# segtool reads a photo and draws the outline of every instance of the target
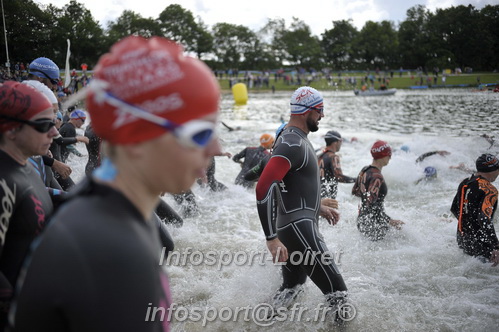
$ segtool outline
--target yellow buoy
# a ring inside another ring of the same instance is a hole
[[[244,105],[247,103],[248,99],[248,94],[246,85],[243,83],[237,83],[232,86],[232,91],[235,102],[238,105]]]

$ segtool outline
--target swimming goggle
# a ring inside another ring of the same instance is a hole
[[[53,85],[58,85],[59,81],[58,79],[54,79],[50,77],[44,72],[40,70],[32,69],[31,68],[30,72],[37,72],[43,75],[44,77],[45,78],[49,80]]]
[[[215,132],[215,123],[209,121],[199,120],[191,120],[180,125],[161,117],[151,113],[145,110],[118,98],[111,93],[100,89],[93,89],[96,99],[100,101],[104,101],[118,108],[119,110],[124,111],[136,117],[153,123],[173,133],[173,134],[181,144],[187,147],[203,148],[207,146],[214,136]]]
[[[316,111],[322,116],[324,116],[324,107],[319,108],[305,105],[301,104],[295,104],[291,103],[290,105],[295,106],[300,106],[308,108],[306,109],[311,109]]]
[[[42,118],[34,121],[24,120],[11,117],[2,115],[0,117],[7,120],[21,123],[26,124],[30,126],[37,131],[41,133],[47,133],[51,128],[55,126],[55,122],[51,119]]]

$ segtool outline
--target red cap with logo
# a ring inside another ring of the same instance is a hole
[[[2,133],[22,125],[22,123],[14,121],[11,119],[29,120],[39,113],[53,107],[52,105],[46,96],[31,86],[12,81],[8,81],[0,84],[0,131]]]
[[[182,47],[167,39],[160,37],[144,38],[136,36],[129,36],[113,45],[110,52],[101,57],[94,71],[94,78],[90,85],[86,101],[94,130],[97,135],[113,144],[134,144],[155,138],[167,132],[161,126],[120,109],[119,103],[127,104],[136,109],[165,119],[179,125],[188,121],[202,117],[218,111],[220,94],[219,86],[211,70],[200,60],[190,57],[184,56]],[[109,99],[119,100],[118,104]]]
[[[378,140],[373,145],[371,149],[371,154],[374,159],[380,159],[387,156],[391,156],[392,154],[392,150],[390,146],[386,141]]]

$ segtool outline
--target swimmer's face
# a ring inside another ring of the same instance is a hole
[[[26,159],[34,155],[46,155],[54,137],[58,135],[58,132],[54,125],[47,132],[43,133],[36,130],[31,126],[27,124],[23,124],[15,133],[16,137],[15,140],[16,146]],[[53,121],[53,109],[49,108],[33,116],[30,120],[34,122],[39,121]]]

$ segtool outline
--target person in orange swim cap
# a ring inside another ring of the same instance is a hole
[[[153,213],[162,193],[179,193],[189,189],[196,179],[204,175],[212,157],[222,152],[214,130],[217,125],[220,93],[218,84],[212,72],[202,61],[184,55],[180,45],[161,37],[144,38],[130,35],[114,44],[108,53],[101,56],[95,68],[93,80],[76,97],[86,96],[88,118],[96,135],[103,139],[106,158],[96,170],[72,191],[72,198],[54,215],[33,256],[17,300],[16,311],[11,315],[17,331],[51,330],[55,326],[78,326],[80,330],[169,331],[169,321],[147,313],[159,308],[168,309],[172,302],[167,277],[160,260],[161,247],[157,216]]]
[[[250,188],[254,187],[255,182],[246,180],[244,178],[247,172],[260,163],[261,160],[269,156],[270,154],[268,150],[271,148],[274,142],[274,137],[269,134],[265,133],[260,136],[260,146],[256,147],[247,147],[238,153],[234,155],[232,159],[236,162],[241,164],[241,170],[237,176],[235,180],[235,184],[241,185],[245,187]]]

